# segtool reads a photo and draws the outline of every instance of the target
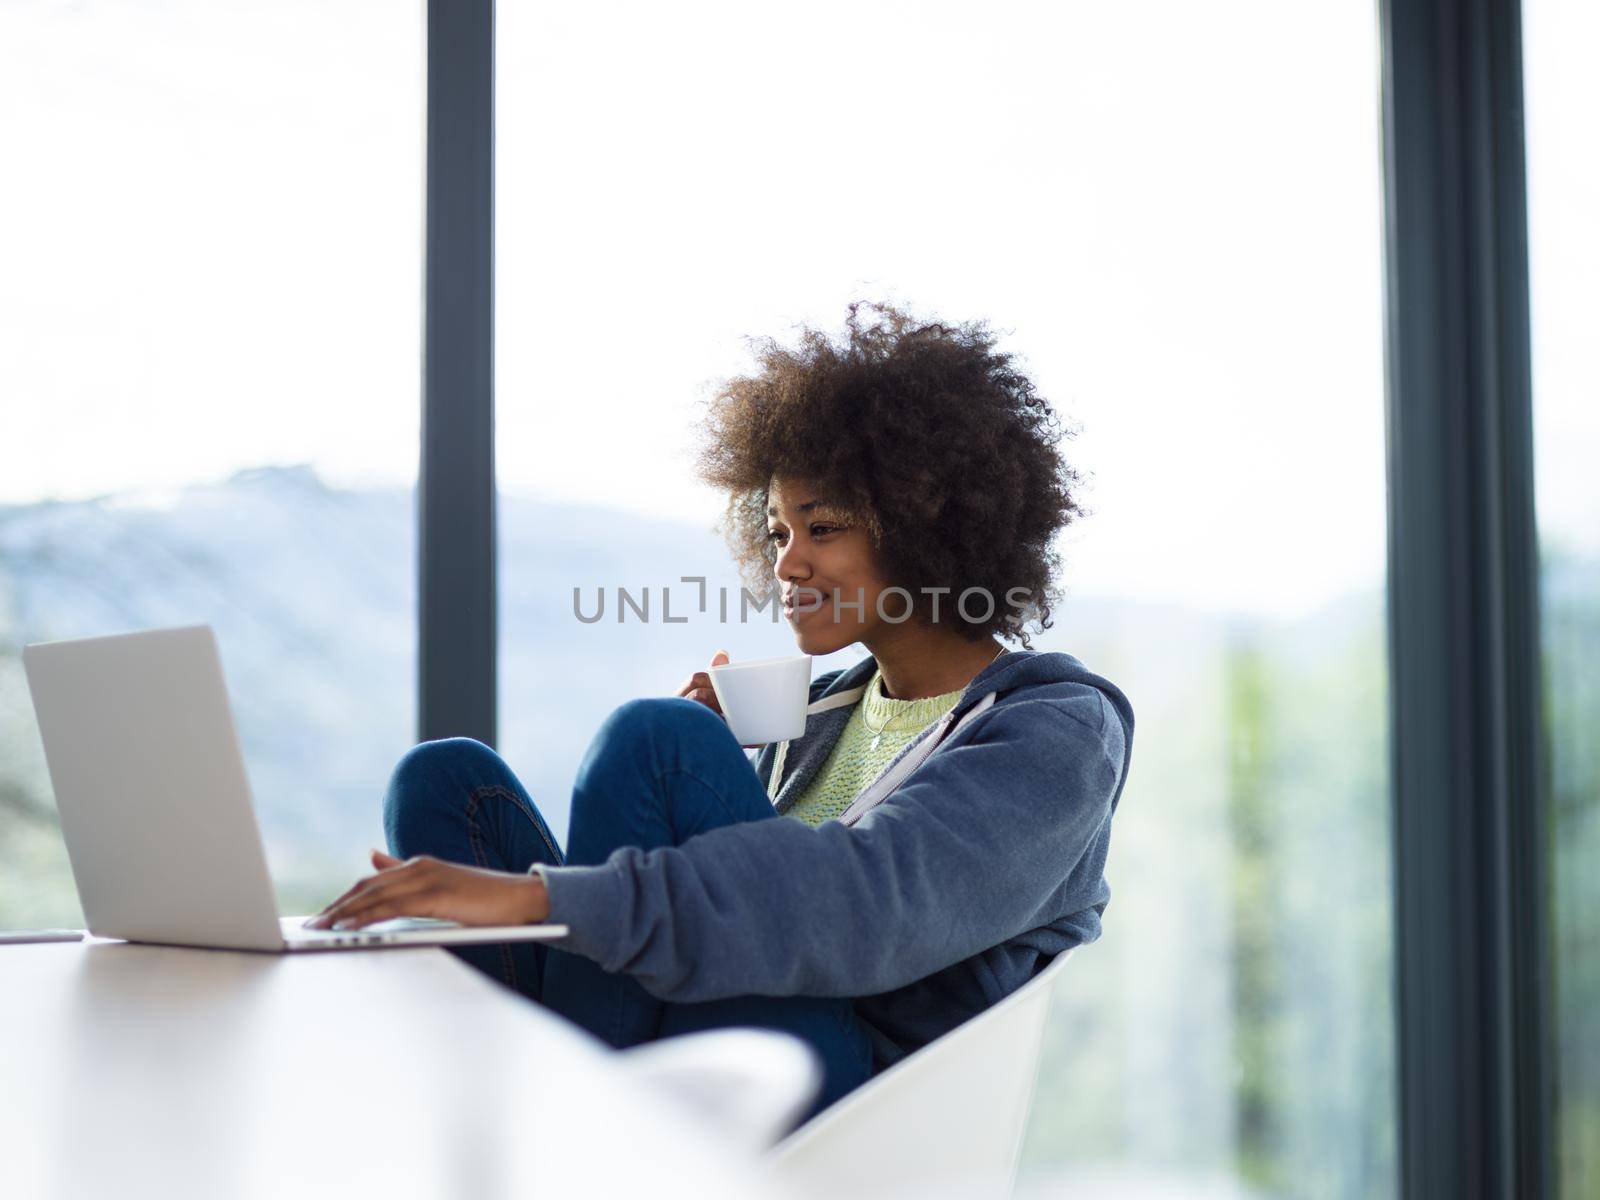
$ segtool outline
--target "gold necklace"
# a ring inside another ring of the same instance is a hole
[[[892,712],[885,717],[881,726],[874,729],[868,717],[868,708],[864,696],[861,713],[862,722],[865,727],[873,736],[868,748],[869,752],[876,750],[888,725],[893,718]],[[1000,656],[1006,652],[1006,648],[1002,645],[996,655],[986,664],[984,668],[980,668],[980,673],[995,662]],[[869,684],[869,688],[876,689],[881,675],[881,670]]]

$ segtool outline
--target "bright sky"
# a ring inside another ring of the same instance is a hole
[[[501,0],[498,72],[498,449],[503,489],[711,523],[721,502],[689,478],[690,421],[709,384],[746,364],[743,335],[786,334],[801,319],[837,330],[850,297],[888,297],[951,320],[989,318],[1081,435],[1070,446],[1094,511],[1065,546],[1074,590],[1288,615],[1381,580],[1383,557],[1382,333],[1376,36],[1371,6],[1345,3],[897,3],[560,5]],[[0,192],[0,502],[174,486],[265,463],[309,462],[338,484],[410,483],[416,470],[420,328],[422,5],[381,2],[19,3],[0,6],[0,150],[14,184]],[[1600,524],[1591,470],[1600,419],[1586,289],[1600,267],[1599,174],[1586,127],[1600,100],[1586,64],[1599,44],[1595,15],[1573,0],[1527,2],[1542,506],[1546,527],[1589,536]]]

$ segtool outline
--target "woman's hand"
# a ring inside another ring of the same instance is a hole
[[[543,882],[537,874],[519,874],[453,864],[425,855],[402,860],[373,849],[372,862],[378,873],[359,881],[305,925],[312,928],[357,928],[392,917],[411,916],[446,919],[470,926],[495,926],[540,923],[549,916],[549,901]]]
[[[719,715],[724,715],[707,670],[693,673],[680,687],[677,693],[679,697],[687,698],[704,705]],[[717,650],[712,658],[710,665],[714,667],[727,664],[731,658],[725,650]]]
[[[679,697],[687,698],[703,705],[726,719],[707,670],[693,673],[680,687],[677,693]],[[719,650],[712,656],[710,667],[725,665],[730,662],[730,655],[724,650]],[[754,745],[745,745],[744,749],[758,748]]]

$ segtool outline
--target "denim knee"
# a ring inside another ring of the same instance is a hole
[[[614,709],[601,726],[600,736],[605,739],[630,739],[655,736],[667,731],[700,727],[727,730],[723,719],[704,705],[681,697],[645,697],[628,700]]]
[[[690,736],[732,737],[724,720],[702,704],[681,697],[647,697],[628,700],[613,710],[598,730],[579,769],[577,795],[586,792],[585,783],[606,757],[620,755],[630,759],[639,773],[657,775],[671,766],[676,756],[670,747]]]
[[[677,756],[673,747],[695,731],[703,738],[708,731],[730,737],[722,718],[699,703],[678,697],[633,698],[616,707],[601,724],[578,770],[573,793],[572,829],[588,828],[593,818],[609,823],[617,814],[620,801],[644,805],[655,803],[647,789],[631,788],[620,793],[616,785],[618,769],[630,780],[649,780],[674,767]]]
[[[478,740],[466,737],[454,737],[418,743],[402,756],[393,771],[383,799],[383,825],[393,853],[404,857],[416,852],[418,828],[449,805],[458,802],[462,789],[481,785],[478,781],[501,772],[502,761],[494,750]]]

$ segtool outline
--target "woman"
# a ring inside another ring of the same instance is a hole
[[[1026,982],[1058,952],[1098,937],[1109,891],[1103,876],[1111,821],[1128,767],[1134,718],[1123,693],[1067,654],[1032,651],[1026,626],[1051,627],[1056,534],[1079,513],[1053,412],[983,326],[918,323],[891,307],[852,305],[842,341],[805,329],[797,350],[762,342],[755,374],[728,381],[709,405],[699,473],[730,496],[724,528],[750,584],[777,591],[801,652],[820,656],[860,642],[871,657],[814,680],[804,736],[747,759],[723,720],[706,673],[693,674],[674,697],[628,701],[604,722],[577,773],[565,855],[517,778],[492,749],[464,737],[419,744],[398,764],[384,801],[390,855],[373,852],[376,870],[318,915],[317,924],[353,927],[404,914],[470,923],[565,922],[571,934],[556,942],[455,948],[462,957],[619,1047],[694,1030],[746,1024],[788,1030],[806,1038],[823,1057],[825,1083],[813,1112]]]

